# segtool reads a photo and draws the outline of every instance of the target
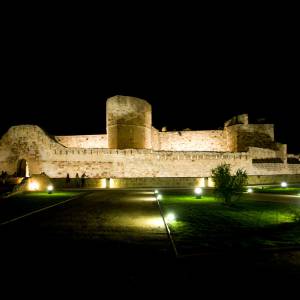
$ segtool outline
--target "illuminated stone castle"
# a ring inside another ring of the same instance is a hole
[[[300,164],[299,155],[287,155],[287,146],[274,141],[274,124],[249,124],[247,114],[234,117],[225,123],[223,130],[216,130],[194,131],[189,130],[179,131],[159,131],[152,126],[152,109],[149,103],[138,98],[123,96],[115,96],[108,99],[106,112],[107,124],[107,135],[53,136],[49,136],[40,127],[33,125],[23,125],[11,127],[3,136],[0,142],[0,171],[4,170],[11,174],[16,173],[21,177],[31,174],[37,174],[44,172],[52,178],[65,178],[68,173],[73,178],[84,173],[89,177],[90,186],[105,187],[109,184],[113,187],[132,186],[152,186],[161,184],[167,186],[181,185],[186,186],[194,184],[209,185],[211,169],[222,163],[227,163],[231,165],[233,171],[239,168],[244,168],[250,176],[253,183],[260,182],[273,182],[284,176],[299,182],[300,170]]]

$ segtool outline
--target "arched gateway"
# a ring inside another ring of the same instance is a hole
[[[17,172],[16,172],[18,177],[29,177],[29,167],[27,161],[24,159],[22,159],[18,161],[17,168]]]

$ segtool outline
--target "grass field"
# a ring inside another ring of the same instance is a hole
[[[28,192],[16,195],[8,198],[0,199],[0,224],[7,221],[12,219],[29,213],[33,211],[41,209],[55,204],[63,201],[80,194],[80,192],[63,192],[57,191],[52,194],[49,194],[45,192]]]
[[[161,203],[164,215],[166,215],[171,212],[176,215],[176,221],[170,222],[169,226],[179,254],[187,254],[193,252],[200,252],[261,249],[266,248],[300,246],[300,209],[299,205],[258,201],[242,200],[236,203],[231,207],[225,206],[219,201],[212,197],[205,197],[196,200],[194,196],[174,195],[164,195]]]

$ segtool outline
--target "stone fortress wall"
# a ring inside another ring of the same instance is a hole
[[[55,140],[59,143],[66,147],[71,148],[108,148],[108,142],[106,133],[101,135],[83,135],[63,136],[55,136]]]
[[[150,133],[152,135],[147,137],[150,145],[149,148],[157,151],[214,151],[224,152],[228,150],[226,133],[222,130],[185,131],[160,132],[153,127]],[[108,136],[103,134],[104,135],[93,135],[55,136],[56,140],[65,147],[86,148],[99,148],[108,149]],[[134,146],[129,148],[135,148]]]
[[[211,176],[211,169],[222,163],[229,163],[233,170],[244,168],[250,176],[296,175],[300,174],[300,161],[298,155],[287,155],[287,146],[274,142],[274,126],[267,124],[248,124],[248,115],[242,115],[234,118],[225,123],[224,130],[160,132],[152,126],[151,115],[151,106],[146,101],[130,97],[116,96],[107,100],[107,135],[65,136],[49,136],[38,126],[30,125],[12,126],[0,141],[0,169],[12,174],[17,171],[20,160],[26,160],[31,174],[37,174],[44,172],[52,178],[65,178],[68,172],[72,178],[85,172],[91,178],[133,178],[194,178],[206,178]]]

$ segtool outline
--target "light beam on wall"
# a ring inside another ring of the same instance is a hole
[[[105,190],[106,186],[106,179],[104,178],[100,180],[100,188],[104,188]]]

